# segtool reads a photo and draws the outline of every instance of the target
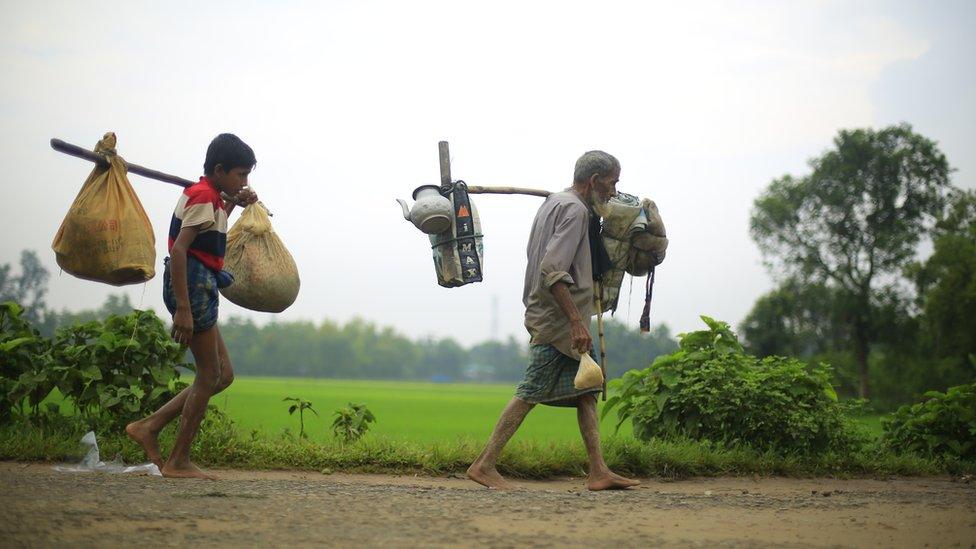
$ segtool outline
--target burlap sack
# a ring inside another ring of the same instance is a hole
[[[230,286],[220,289],[221,294],[233,303],[252,310],[267,312],[281,312],[291,305],[297,297],[301,285],[295,261],[273,229],[267,211],[262,204],[256,203],[246,207],[238,220],[228,232],[224,269],[232,274],[236,280]]]
[[[155,275],[155,239],[150,221],[126,176],[127,169],[123,160],[116,155],[116,135],[109,131],[96,145],[95,152],[105,155],[110,161],[110,167],[96,165],[73,202],[52,243],[57,263],[64,271],[80,278],[102,282],[119,286],[145,282]]]
[[[576,375],[574,379],[574,387],[579,390],[601,387],[604,380],[601,369],[597,363],[592,359],[588,353],[583,353],[581,356],[579,367]]]

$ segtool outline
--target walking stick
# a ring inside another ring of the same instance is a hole
[[[602,400],[606,402],[607,396],[607,376],[605,350],[605,340],[602,316],[603,311],[602,302],[602,287],[600,281],[595,281],[596,297],[596,306],[598,310],[597,320],[600,355],[600,366],[603,377]]]
[[[49,143],[54,150],[92,162],[103,167],[108,167],[110,163],[105,156],[84,148],[53,137]],[[180,186],[185,188],[194,185],[196,182],[148,168],[126,161],[127,172],[132,173],[156,180]],[[232,198],[222,193],[224,199],[237,204]],[[274,215],[268,211],[269,217]]]

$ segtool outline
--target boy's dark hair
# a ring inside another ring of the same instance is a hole
[[[214,138],[208,147],[204,165],[204,175],[212,175],[217,165],[221,165],[226,172],[239,167],[252,168],[256,165],[256,159],[253,149],[234,134],[224,133]]]

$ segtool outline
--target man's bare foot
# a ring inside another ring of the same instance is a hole
[[[203,471],[193,464],[188,462],[184,465],[178,466],[167,462],[161,469],[162,476],[169,478],[196,478],[208,480],[217,480],[216,476]]]
[[[596,475],[591,475],[587,480],[587,488],[592,491],[615,489],[625,489],[640,485],[640,481],[626,478],[609,471]]]
[[[145,424],[144,421],[140,420],[128,424],[125,429],[127,435],[141,446],[150,461],[162,470],[163,462],[157,438],[157,433],[152,432]]]
[[[472,480],[490,489],[505,490],[513,490],[515,487],[504,480],[494,467],[487,470],[483,469],[478,462],[470,466],[467,471],[467,477]]]

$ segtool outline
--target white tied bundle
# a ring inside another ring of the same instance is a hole
[[[266,312],[281,312],[291,305],[297,297],[301,285],[295,261],[273,229],[266,208],[259,202],[246,207],[241,216],[228,233],[224,268],[234,276],[235,280],[230,286],[220,289],[221,294],[235,304],[252,310]]]
[[[588,353],[583,353],[581,356],[579,367],[576,375],[574,379],[574,387],[579,390],[589,389],[602,387],[604,379],[601,368],[599,366]]]

